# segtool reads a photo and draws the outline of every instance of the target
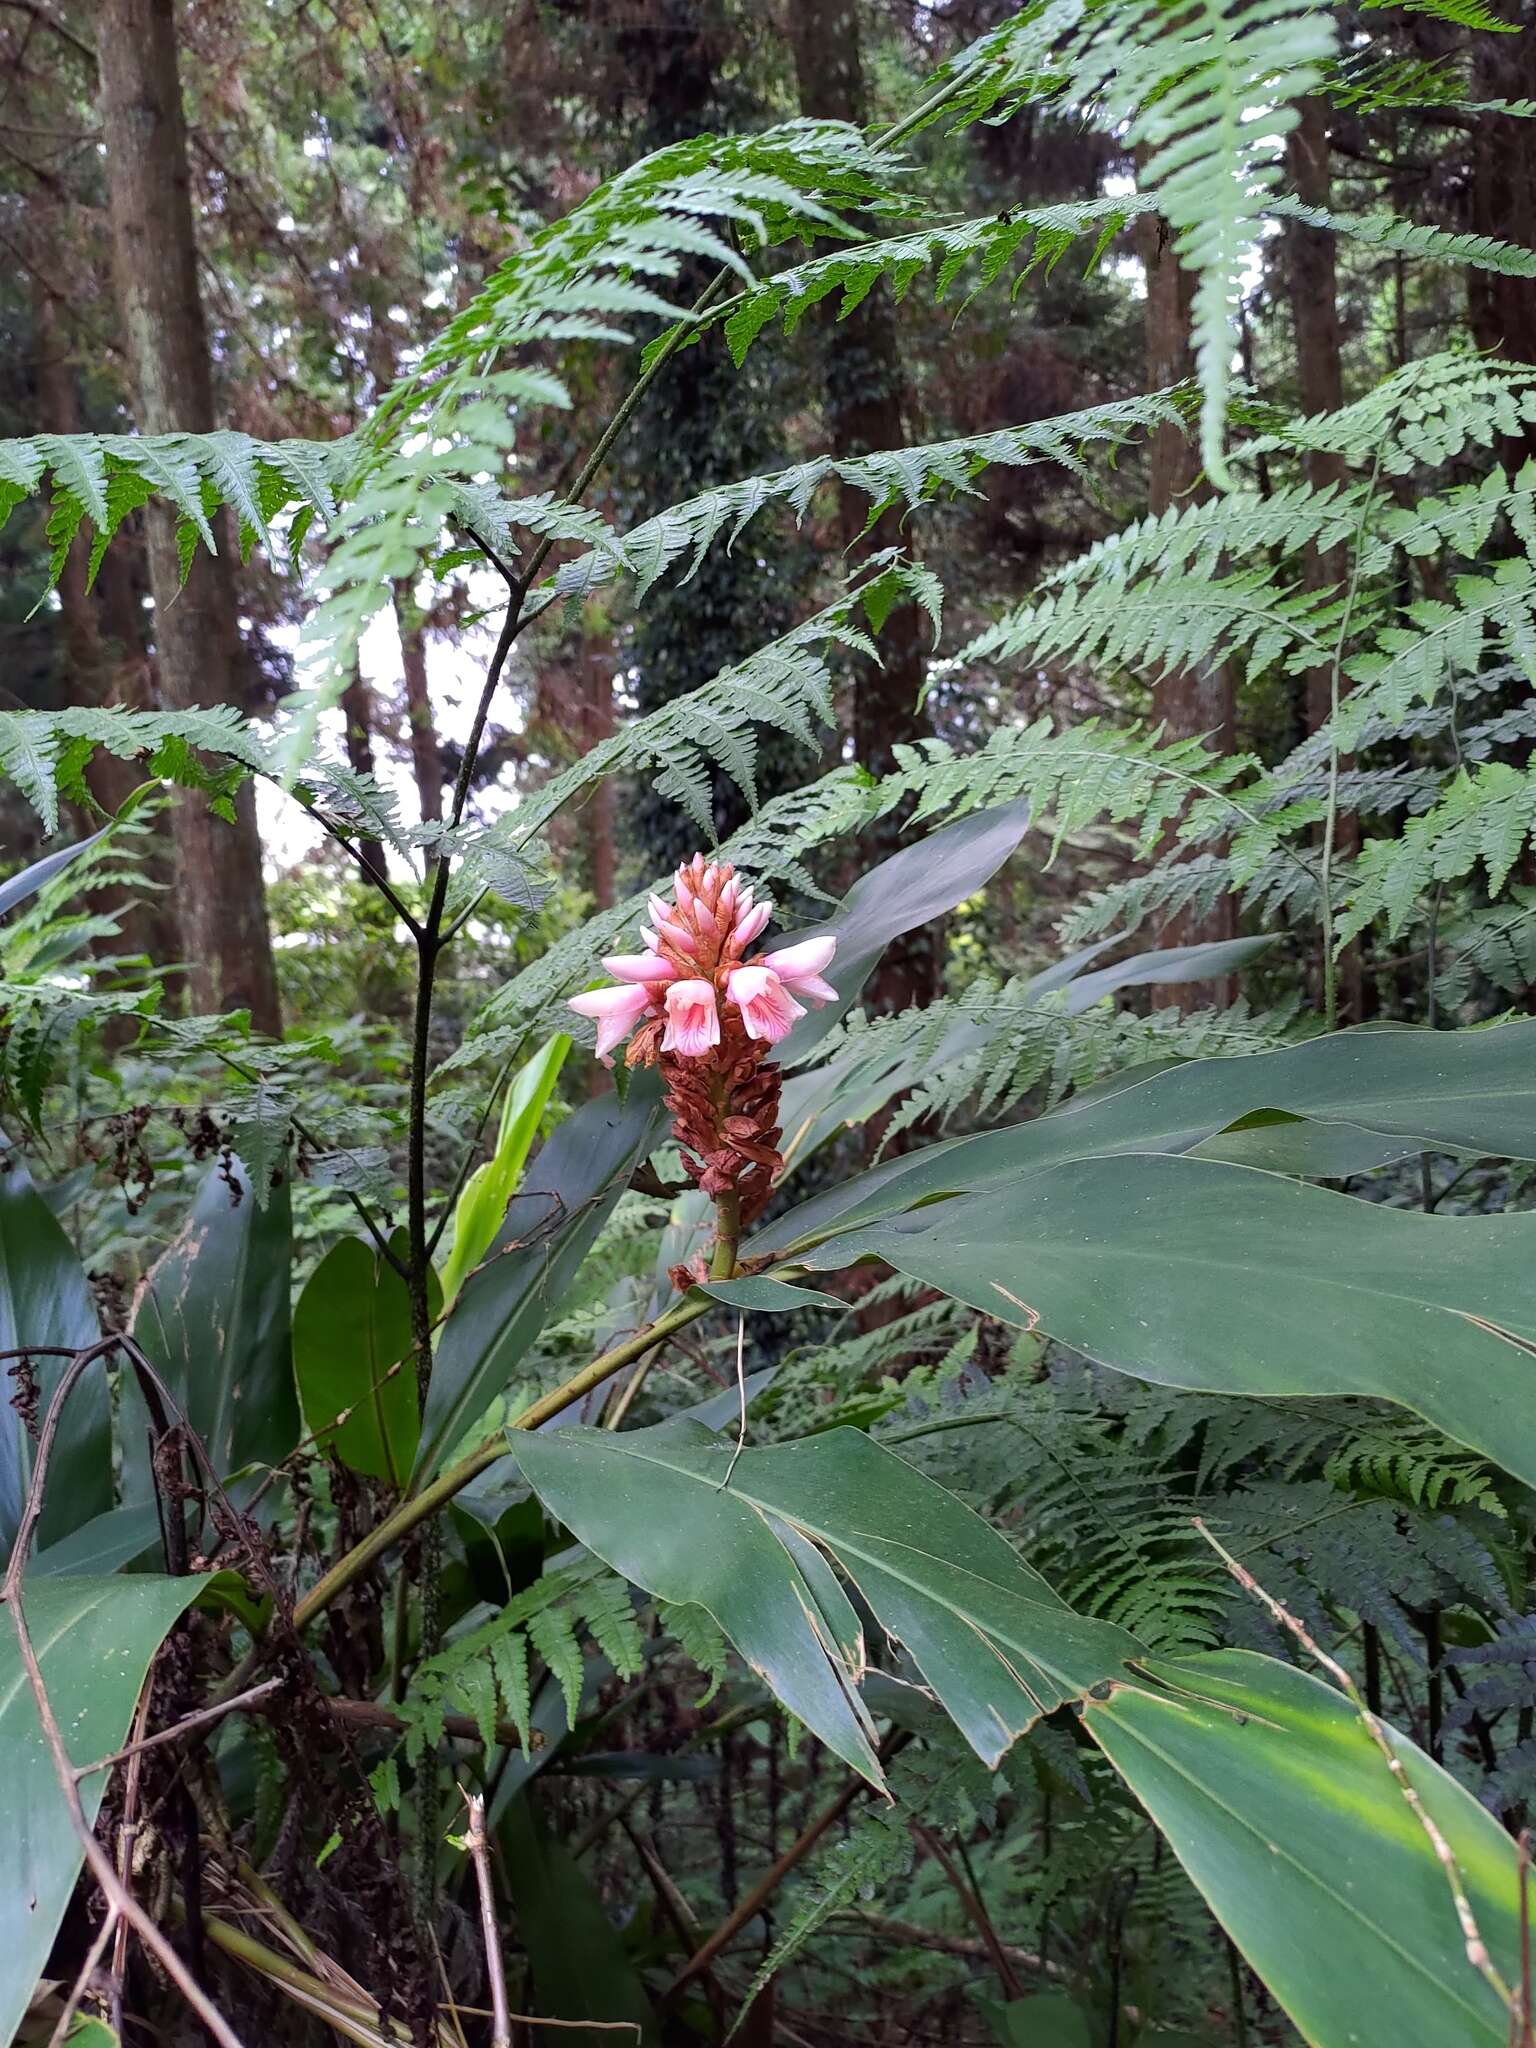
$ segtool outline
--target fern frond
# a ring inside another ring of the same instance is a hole
[[[1231,826],[1238,811],[1222,792],[1253,769],[1251,757],[1215,754],[1200,738],[1163,741],[1160,729],[1108,727],[1093,717],[1059,733],[1044,716],[1026,727],[998,727],[979,751],[962,755],[937,739],[895,748],[898,774],[883,779],[876,797],[885,812],[910,795],[917,798],[913,824],[1030,797],[1037,829],[1050,819],[1054,852],[1067,837],[1101,821],[1133,827],[1137,848],[1149,853],[1174,818],[1195,798],[1190,820],[1204,823],[1209,813],[1216,831]]]
[[[1152,572],[1161,575],[1214,571],[1223,556],[1251,557],[1260,553],[1298,554],[1309,545],[1325,552],[1353,538],[1365,496],[1364,488],[1329,486],[1319,491],[1304,483],[1273,488],[1267,497],[1243,487],[1198,503],[1175,504],[1162,514],[1146,516],[1097,541],[1043,579],[1038,590],[1050,592],[1111,582],[1122,586]]]
[[[1230,481],[1223,444],[1242,273],[1259,228],[1265,198],[1280,177],[1280,144],[1296,120],[1295,102],[1318,85],[1337,45],[1330,12],[1291,0],[1197,0],[1173,10],[1150,0],[1135,0],[1124,8],[1089,14],[1082,45],[1072,53],[1067,98],[1094,103],[1103,121],[1146,150],[1140,185],[1167,217],[1179,258],[1196,276],[1191,328],[1202,394],[1201,453],[1207,472],[1224,489]]]
[[[1417,910],[1432,883],[1463,879],[1482,864],[1491,895],[1499,892],[1536,831],[1536,773],[1493,760],[1456,772],[1433,808],[1406,821],[1399,837],[1367,839],[1349,881],[1345,910],[1337,929],[1341,946],[1379,917],[1385,920],[1389,936],[1396,936]]]
[[[836,209],[876,211],[895,202],[903,169],[901,161],[848,124],[806,119],[786,122],[755,135],[694,137],[654,152],[603,184],[569,214],[536,232],[425,350],[417,377],[390,401],[389,416],[418,395],[425,380],[483,359],[488,353],[550,337],[555,322],[568,334],[571,319],[597,319],[608,338],[629,338],[609,317],[649,313],[675,319],[680,311],[638,279],[673,281],[686,261],[704,258],[752,282],[729,229],[767,246],[799,233],[851,234]]]
[[[85,764],[98,746],[123,759],[147,755],[148,773],[227,799],[233,787],[228,777],[202,767],[193,749],[239,764],[241,770],[268,768],[271,750],[262,734],[230,706],[172,712],[132,712],[119,708],[70,707],[54,712],[0,712],[0,772],[12,779],[38,812],[48,833],[58,829],[60,794],[92,804],[83,779]]]
[[[1360,215],[1339,213],[1306,204],[1288,194],[1272,194],[1266,202],[1265,213],[1328,231],[1363,245],[1440,263],[1492,271],[1511,276],[1536,276],[1536,252],[1486,236],[1454,233],[1431,226],[1412,223],[1389,211]]]
[[[1513,478],[1497,466],[1477,483],[1455,486],[1441,495],[1424,495],[1408,506],[1384,505],[1377,516],[1378,533],[1362,550],[1360,569],[1362,576],[1384,574],[1390,569],[1394,550],[1401,549],[1412,558],[1424,558],[1449,550],[1469,559],[1481,556],[1500,521],[1507,519],[1529,554],[1536,553],[1536,461],[1527,460]]]
[[[962,661],[1025,662],[1037,665],[1096,663],[1150,676],[1221,662],[1243,652],[1251,674],[1303,650],[1305,666],[1328,658],[1324,637],[1333,605],[1329,595],[1283,588],[1264,568],[1215,573],[1156,574],[1101,590],[1069,583],[1025,603],[973,640],[957,657]]]
[[[348,436],[328,442],[290,440],[263,442],[243,433],[223,430],[208,433],[137,436],[111,434],[43,435],[0,443],[0,526],[20,502],[47,489],[51,495],[50,537],[55,541],[50,581],[56,582],[70,542],[83,525],[95,531],[88,574],[93,581],[105,548],[128,515],[157,496],[172,505],[188,538],[215,549],[211,515],[224,506],[234,511],[243,543],[253,536],[273,553],[272,521],[290,505],[330,523],[360,459],[357,443]]]
[[[793,335],[807,310],[839,292],[838,319],[844,319],[860,305],[881,278],[887,279],[898,303],[924,269],[937,265],[934,298],[943,304],[958,278],[976,266],[964,304],[1006,275],[1018,257],[1027,258],[1013,285],[1013,292],[1038,265],[1050,271],[1083,236],[1094,237],[1087,267],[1091,268],[1140,207],[1133,195],[1013,209],[983,218],[942,223],[817,256],[758,282],[721,309],[727,343],[738,367],[761,331],[778,319],[786,336]]]
[[[403,1740],[407,1760],[413,1761],[442,1739],[447,1713],[461,1711],[472,1715],[487,1750],[495,1748],[497,1720],[510,1719],[526,1751],[531,1744],[529,1654],[531,1645],[561,1688],[570,1721],[578,1716],[585,1666],[577,1631],[583,1622],[620,1675],[633,1676],[643,1667],[643,1643],[624,1583],[592,1562],[545,1573],[494,1616],[455,1639],[419,1665],[398,1709],[405,1724]]]
[[[1331,726],[1343,751],[1355,751],[1363,725],[1373,717],[1397,721],[1417,702],[1431,702],[1446,685],[1479,671],[1489,647],[1527,674],[1536,673],[1536,561],[1520,556],[1487,564],[1487,573],[1459,575],[1453,579],[1454,602],[1429,598],[1418,599],[1396,614],[1400,622],[1380,627],[1373,646],[1345,661],[1345,672],[1357,686],[1343,701]]]
[[[1345,57],[1325,73],[1321,92],[1335,107],[1364,114],[1399,109],[1436,108],[1470,115],[1492,113],[1518,118],[1536,117],[1536,101],[1482,101],[1473,97],[1474,88],[1455,68],[1452,58],[1424,59],[1376,55],[1368,49]]]
[[[729,1648],[718,1625],[706,1609],[697,1605],[660,1603],[660,1618],[667,1632],[671,1635],[686,1658],[710,1679],[709,1687],[692,1703],[695,1709],[701,1708],[713,1699],[729,1673]]]
[[[1199,853],[1174,856],[1157,863],[1144,872],[1084,896],[1061,918],[1056,931],[1067,946],[1081,945],[1111,932],[1132,933],[1152,918],[1162,922],[1187,915],[1198,919],[1208,917],[1234,885],[1230,862],[1222,853]],[[1315,871],[1289,853],[1273,852],[1252,866],[1237,899],[1240,908],[1254,913],[1265,928],[1315,917],[1319,893]]]
[[[628,567],[635,575],[637,601],[684,555],[692,555],[683,582],[695,576],[710,546],[723,531],[731,548],[753,516],[771,504],[786,504],[802,522],[819,487],[834,481],[861,491],[870,501],[869,523],[897,503],[913,509],[945,491],[975,496],[975,478],[991,466],[1018,467],[1053,461],[1086,478],[1085,450],[1097,445],[1116,451],[1138,434],[1165,425],[1183,428],[1183,414],[1174,391],[1143,395],[1036,422],[925,445],[901,447],[848,458],[818,457],[783,470],[724,485],[666,509],[624,536],[622,547],[587,554],[561,567],[549,587],[562,594],[579,598]]]
[[[1519,438],[1536,416],[1536,368],[1462,352],[1448,352],[1414,361],[1381,381],[1366,396],[1334,412],[1289,420],[1240,448],[1244,460],[1279,450],[1325,449],[1353,463],[1368,466],[1378,462],[1385,475],[1407,475],[1419,468],[1438,468],[1472,447],[1488,447],[1501,437]]]
[[[1468,998],[1478,977],[1512,998],[1524,996],[1536,983],[1536,888],[1516,883],[1507,892],[1506,900],[1492,908],[1469,912],[1445,924],[1440,931],[1438,950],[1444,963],[1436,977],[1437,997],[1447,1007],[1456,1007]]]

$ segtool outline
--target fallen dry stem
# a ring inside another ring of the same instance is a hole
[[[1264,1606],[1278,1624],[1287,1629],[1338,1683],[1351,1702],[1370,1739],[1381,1754],[1403,1798],[1424,1833],[1445,1876],[1462,1933],[1467,1959],[1513,2017],[1519,2004],[1495,1966],[1479,1928],[1452,1849],[1409,1777],[1379,1718],[1370,1709],[1346,1668],[1317,1644],[1301,1622],[1272,1595],[1229,1553],[1198,1516],[1193,1526],[1222,1559],[1237,1582]]]

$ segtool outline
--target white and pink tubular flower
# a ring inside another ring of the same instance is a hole
[[[707,863],[701,853],[675,872],[675,903],[649,898],[650,923],[641,927],[643,953],[608,957],[602,962],[615,983],[569,999],[569,1008],[597,1023],[597,1054],[606,1061],[630,1035],[629,1063],[650,1065],[663,1053],[699,1061],[713,1056],[725,1035],[773,1045],[783,1039],[806,1011],[803,999],[817,1005],[836,998],[836,991],[823,977],[837,950],[835,937],[812,938],[774,952],[755,954],[749,951],[769,923],[773,904],[756,898],[728,863]]]

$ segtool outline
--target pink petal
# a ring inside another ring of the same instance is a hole
[[[794,1001],[778,975],[766,966],[735,968],[728,977],[727,990],[730,999],[738,1005],[748,1036],[775,1043],[787,1036],[796,1020],[806,1014],[805,1009]]]
[[[605,956],[602,961],[603,968],[619,982],[643,984],[664,983],[674,979],[677,971],[671,962],[655,952],[649,951],[639,955],[623,956]]]
[[[836,1000],[837,991],[822,978],[822,970],[829,965],[836,952],[837,942],[835,935],[805,940],[766,956],[765,965],[773,970],[785,985],[798,993],[807,995],[818,1001]]]
[[[701,978],[672,982],[665,995],[667,1025],[661,1048],[695,1058],[706,1054],[719,1043],[720,1029],[714,986]]]
[[[579,1014],[598,1021],[596,1053],[600,1059],[626,1038],[650,1005],[650,991],[644,987],[607,987],[584,993],[568,1000],[567,1006]]]
[[[734,932],[735,941],[743,950],[755,940],[765,928],[771,917],[773,908],[771,901],[766,900],[752,907],[744,917],[739,917]]]

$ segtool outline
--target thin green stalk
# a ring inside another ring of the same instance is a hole
[[[506,1431],[491,1436],[415,1495],[403,1502],[327,1572],[294,1608],[294,1627],[301,1630],[336,1599],[366,1569],[509,1451]],[[534,1401],[507,1429],[532,1431],[687,1324],[702,1316],[713,1304],[706,1300],[683,1300],[643,1331],[597,1357],[560,1387]]]

